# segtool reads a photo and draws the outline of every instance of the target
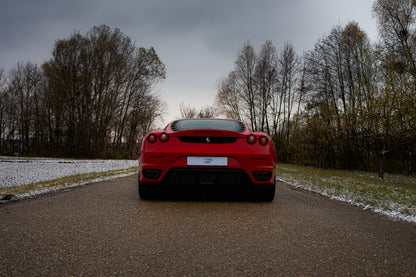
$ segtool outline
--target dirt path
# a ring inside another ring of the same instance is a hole
[[[35,199],[0,206],[0,276],[72,276],[108,276],[112,275],[145,276],[363,276],[416,276],[416,225],[392,221],[381,216],[307,192],[295,190],[280,182],[277,187],[277,197],[273,203],[256,203],[240,201],[209,201],[198,199],[187,201],[143,201],[138,199],[136,175],[115,180],[103,182]]]

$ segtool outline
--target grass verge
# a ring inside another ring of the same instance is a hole
[[[38,182],[25,185],[6,187],[0,187],[0,195],[7,195],[9,194],[14,195],[18,198],[24,198],[43,193],[60,190],[77,186],[83,185],[108,179],[130,175],[135,173],[138,171],[138,167],[133,167],[125,169],[108,171],[104,172],[95,172],[83,174],[74,175],[47,181]]]
[[[392,218],[396,218],[416,223],[416,178],[399,175],[385,174],[385,179],[379,179],[377,173],[351,171],[318,169],[294,165],[282,164],[277,164],[277,174],[279,179],[296,187],[315,192],[331,198],[346,202],[387,215]]]

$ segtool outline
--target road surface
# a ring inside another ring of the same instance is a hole
[[[196,195],[190,199],[175,199],[167,201],[143,201],[138,199],[137,186],[137,175],[98,183],[42,197],[0,206],[0,276],[179,276],[416,276],[416,225],[392,220],[379,215],[311,193],[294,189],[283,183],[278,183],[276,198],[272,203],[260,203],[230,199],[204,199]]]

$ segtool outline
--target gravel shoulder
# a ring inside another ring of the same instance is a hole
[[[163,201],[143,201],[137,198],[137,175],[127,177],[101,182],[59,193],[40,196],[35,199],[0,205],[0,276],[51,275],[59,276],[104,275],[169,276],[345,276],[415,276],[416,246],[416,224],[394,221],[385,217],[311,193],[294,189],[279,181],[275,201],[271,203],[260,203],[241,201],[195,199]]]

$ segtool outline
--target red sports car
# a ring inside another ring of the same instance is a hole
[[[275,178],[276,154],[273,143],[267,134],[260,132],[252,132],[247,125],[239,121],[220,119],[184,119],[171,122],[161,131],[151,131],[142,140],[139,156],[139,182],[138,187],[140,199],[150,199],[159,195],[160,191],[179,188],[213,188],[217,189],[247,190],[259,200],[264,201],[273,201],[275,194]]]

